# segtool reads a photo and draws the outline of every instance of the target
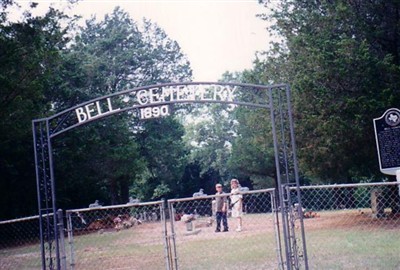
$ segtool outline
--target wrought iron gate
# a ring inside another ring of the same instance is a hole
[[[269,110],[274,144],[276,172],[276,211],[280,213],[280,222],[276,224],[283,234],[279,239],[278,245],[284,244],[284,254],[281,265],[283,269],[299,269],[303,266],[308,269],[304,229],[301,213],[298,218],[301,228],[300,233],[295,234],[294,227],[294,204],[286,194],[286,187],[294,185],[297,189],[297,200],[296,205],[301,208],[301,203],[293,123],[290,100],[290,90],[288,85],[284,84],[267,86],[250,84],[205,82],[199,83],[187,82],[189,83],[175,83],[147,86],[115,93],[86,102],[61,112],[48,118],[33,120],[33,134],[35,157],[41,244],[42,264],[43,269],[61,269],[60,245],[61,245],[59,224],[63,222],[56,215],[57,209],[56,204],[55,183],[52,146],[51,142],[53,138],[67,131],[93,121],[118,113],[130,110],[133,116],[144,120],[148,118],[157,117],[170,114],[168,105],[178,103],[216,103],[228,105],[232,104]],[[305,262],[301,265],[300,258]]]

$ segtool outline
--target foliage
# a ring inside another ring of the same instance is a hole
[[[146,21],[140,27],[121,9],[117,8],[102,21],[97,22],[95,18],[88,20],[85,27],[74,29],[74,18],[69,18],[60,12],[51,8],[44,17],[33,17],[29,11],[25,13],[24,21],[16,23],[1,21],[0,30],[0,81],[2,85],[0,96],[1,107],[0,112],[0,170],[2,177],[0,202],[4,205],[13,205],[13,208],[3,208],[0,214],[1,219],[37,213],[37,205],[30,202],[35,201],[36,195],[32,141],[31,120],[43,117],[96,97],[145,84],[153,84],[159,82],[189,80],[191,75],[189,64],[176,42],[168,38],[164,31],[150,21]],[[137,142],[137,130],[145,130],[145,125],[129,114],[112,117],[98,123],[92,123],[78,130],[68,132],[53,142],[58,206],[63,208],[74,207],[85,207],[96,199],[106,204],[126,203],[135,184],[140,182],[144,186],[153,180],[147,173],[161,168],[176,178],[182,177],[185,167],[183,150],[171,147],[168,154],[179,156],[175,167],[167,165],[165,160],[159,161],[158,168],[147,168],[150,159],[140,156],[142,147]],[[11,1],[2,3],[2,15],[6,16],[6,10]],[[155,147],[147,149],[148,155],[153,156],[158,154]],[[181,128],[167,121],[162,128]],[[162,187],[163,182],[156,182],[155,187]],[[167,181],[170,186],[172,181],[169,177]],[[158,189],[165,192],[168,188]],[[67,38],[76,35],[73,40]],[[59,25],[67,25],[65,29]]]
[[[379,177],[378,165],[372,123],[372,119],[378,117],[389,107],[395,107],[399,103],[398,82],[399,73],[398,64],[398,46],[392,34],[398,35],[398,3],[390,3],[379,1],[319,1],[315,2],[293,1],[283,1],[276,6],[273,13],[262,17],[275,23],[273,30],[286,41],[276,45],[278,54],[268,56],[266,62],[261,64],[269,66],[268,62],[274,61],[282,64],[282,79],[290,83],[293,90],[295,117],[300,166],[301,170],[311,177],[316,177],[327,182],[349,182],[356,177]],[[264,77],[273,77],[277,72],[265,68]],[[264,5],[271,6],[271,2],[265,0]]]
[[[55,139],[55,157],[58,201],[61,207],[86,207],[97,199],[104,204],[116,204],[127,203],[129,196],[129,189],[133,181],[140,179],[142,172],[147,168],[144,159],[140,156],[139,147],[134,140],[133,134],[129,130],[125,116],[114,116],[97,123],[93,123],[89,126],[78,129],[66,134],[61,138]]]
[[[264,109],[257,109],[238,106],[229,114],[230,128],[233,135],[231,142],[231,152],[226,165],[232,176],[238,178],[243,186],[247,186],[251,188],[269,188],[274,186],[276,175],[274,162],[274,153],[272,137],[271,124],[269,111]],[[248,70],[238,74],[225,73],[223,80],[227,82],[235,82],[240,81],[248,83],[261,84],[268,84],[263,77],[261,69],[256,69],[258,65],[254,65],[255,70]],[[266,101],[265,91],[254,94]],[[238,98],[248,93],[238,93]]]
[[[309,1],[285,0],[279,2],[266,0],[262,2],[271,12],[259,16],[273,25],[269,30],[276,38],[267,51],[258,53],[252,69],[234,74],[225,73],[222,81],[262,84],[290,83],[292,91],[296,137],[300,170],[305,181],[318,182],[347,182],[382,179],[378,166],[372,119],[380,116],[387,108],[398,107],[400,100],[399,2],[371,1]],[[101,21],[92,16],[82,28],[74,28],[74,18],[69,18],[57,10],[50,9],[45,16],[35,17],[28,11],[21,22],[7,22],[7,10],[16,1],[8,0],[0,4],[0,128],[0,204],[14,206],[1,209],[0,218],[6,218],[36,213],[36,195],[31,128],[31,121],[94,98],[139,86],[171,82],[187,81],[191,79],[190,66],[178,43],[170,39],[160,27],[150,21],[136,22],[119,7]],[[105,204],[125,203],[130,195],[145,200],[189,196],[200,188],[204,188],[206,193],[214,192],[214,183],[227,183],[231,177],[238,177],[243,184],[255,188],[272,187],[276,178],[269,115],[263,110],[238,107],[210,106],[206,109],[195,106],[176,105],[174,109],[178,116],[141,122],[131,113],[111,117],[64,134],[53,143],[58,194],[57,199],[61,207],[82,207],[99,198]],[[190,112],[192,116],[187,123],[182,122],[179,113]]]
[[[0,212],[0,217],[12,217],[25,215],[33,212],[37,205],[33,203],[36,199],[35,177],[31,124],[31,119],[42,117],[46,112],[51,110],[51,98],[53,93],[49,91],[58,74],[54,73],[60,60],[60,53],[68,40],[64,37],[66,31],[60,26],[61,22],[69,19],[57,11],[52,9],[42,17],[33,17],[28,13],[23,21],[11,24],[0,22],[0,82],[1,86],[0,99],[0,171],[1,176],[0,187],[1,192],[0,201],[1,205],[8,205],[13,207],[3,207]]]
[[[178,193],[182,186],[182,179],[187,161],[187,153],[181,137],[184,135],[184,129],[181,124],[171,117],[163,119],[154,119],[143,123],[142,127],[135,136],[135,140],[140,147],[140,154],[146,162],[147,166],[147,170],[148,177],[135,185],[135,195],[148,200],[152,199],[169,198]]]
[[[232,155],[228,163],[230,168],[235,172],[239,179],[248,178],[250,179],[254,188],[269,188],[274,186],[275,173],[274,156],[274,152],[272,138],[271,127],[268,115],[270,115],[264,110],[257,110],[245,108],[238,108],[235,114],[235,118],[237,122],[236,129],[237,136],[235,138],[232,148]],[[262,118],[266,123],[259,124]]]
[[[116,92],[134,87],[174,80],[186,80],[190,78],[191,71],[185,58],[176,42],[169,39],[163,30],[149,21],[144,21],[142,28],[120,8],[116,8],[111,14],[106,15],[103,21],[99,21],[94,17],[87,21],[65,54],[65,61],[64,94],[57,104],[59,108],[70,107],[78,102]],[[159,126],[155,127],[148,123],[141,123],[131,114],[113,118],[105,123],[90,126],[86,136],[89,141],[84,143],[89,152],[88,157],[92,156],[90,164],[91,174],[84,175],[86,179],[97,178],[97,192],[89,192],[87,198],[92,197],[95,193],[108,204],[127,203],[129,195],[143,199],[158,199],[176,189],[170,187],[175,179],[179,179],[183,173],[184,154],[179,146],[180,127],[174,124],[169,119],[159,121]],[[79,149],[81,145],[75,144],[68,147]],[[69,182],[75,181],[79,183],[80,179],[69,179]],[[164,147],[160,147],[164,138],[166,142]],[[171,134],[159,130],[171,130]],[[174,132],[178,132],[178,137],[174,137]],[[97,151],[100,145],[102,152]],[[98,131],[99,127],[106,130]],[[99,192],[105,189],[109,192]]]
[[[229,182],[231,174],[228,170],[227,165],[228,160],[231,154],[231,149],[234,136],[233,126],[234,124],[233,120],[230,116],[232,111],[229,108],[218,105],[209,105],[207,108],[201,107],[191,113],[194,118],[190,120],[186,127],[186,132],[185,139],[186,143],[191,149],[191,160],[198,163],[202,167],[201,174],[203,176],[207,176],[212,191],[216,190],[214,187],[216,183]]]

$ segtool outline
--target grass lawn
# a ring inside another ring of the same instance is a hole
[[[320,217],[305,220],[307,248],[310,269],[400,269],[400,220],[373,220],[368,215],[360,216],[356,211],[332,211],[320,213]],[[245,215],[243,222],[244,227],[242,232],[234,232],[234,219],[229,219],[230,231],[225,233],[214,233],[214,227],[198,226],[199,233],[195,234],[187,234],[186,227],[182,222],[175,222],[175,237],[177,261],[180,269],[230,269],[278,269],[276,239],[273,224],[272,214]],[[165,249],[161,223],[150,223],[117,232],[113,230],[74,236],[74,269],[165,269]],[[0,249],[0,269],[41,269],[40,253],[39,244],[6,249]],[[67,265],[70,270],[71,249],[66,238]]]

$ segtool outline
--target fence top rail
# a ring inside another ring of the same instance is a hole
[[[356,187],[363,187],[382,186],[391,186],[400,185],[400,182],[375,182],[373,183],[361,183],[343,184],[319,185],[305,186],[301,186],[300,188],[301,190],[314,189],[322,189],[337,188]],[[290,190],[296,190],[296,187],[290,187]]]
[[[39,218],[39,215],[34,215],[36,216],[31,216],[27,217],[14,219],[8,220],[0,221],[0,225],[13,223],[18,222],[34,220]],[[51,216],[54,214],[52,213],[48,213],[50,214],[43,214],[42,216],[44,217],[48,215]]]
[[[218,197],[225,197],[230,195],[230,193],[224,193],[222,194],[218,194],[199,196],[194,197],[190,197],[174,199],[170,199],[169,198],[168,203],[181,202],[197,200],[202,199],[210,199]],[[270,188],[268,189],[251,190],[247,191],[242,191],[239,193],[245,195],[248,194],[265,193],[269,193],[274,191],[274,188]]]
[[[156,205],[160,205],[164,202],[162,201],[156,201],[152,202],[134,203],[121,204],[119,205],[105,206],[91,207],[87,208],[71,209],[66,210],[66,212],[67,214],[75,212],[85,212],[97,210],[105,210],[121,208],[127,208],[135,206],[136,207],[145,206]]]

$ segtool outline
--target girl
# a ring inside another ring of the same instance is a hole
[[[242,229],[242,215],[243,217],[242,204],[243,196],[240,192],[240,185],[238,180],[236,179],[232,179],[231,182],[231,195],[230,195],[232,210],[232,217],[237,218],[237,227],[236,231],[240,232]]]

